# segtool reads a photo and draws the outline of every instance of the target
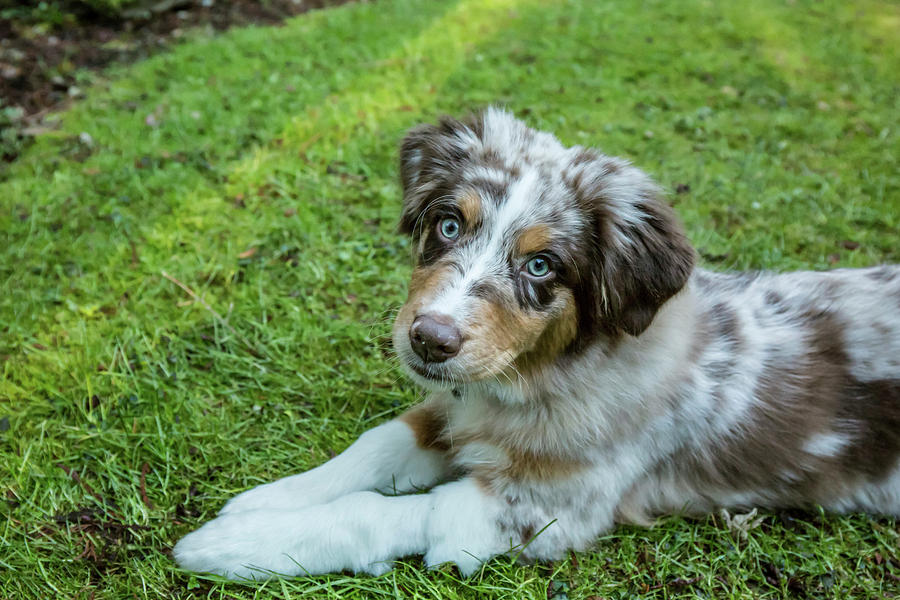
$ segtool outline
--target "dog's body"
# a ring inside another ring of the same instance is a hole
[[[616,522],[646,522],[658,514],[728,507],[823,505],[826,509],[900,515],[900,267],[775,274],[719,274],[693,268],[694,255],[678,223],[647,176],[627,163],[581,148],[564,148],[551,135],[532,131],[506,113],[490,109],[468,124],[450,120],[411,131],[400,156],[405,198],[401,229],[412,235],[417,256],[408,299],[394,323],[394,347],[413,378],[433,391],[423,404],[366,433],[344,453],[317,469],[247,491],[231,500],[217,518],[179,542],[174,557],[186,568],[243,577],[350,570],[381,573],[398,557],[423,553],[428,566],[454,561],[467,574],[490,557],[511,551],[529,559],[557,558],[569,548],[584,548]],[[399,494],[431,488],[430,493],[390,496],[378,492]]]

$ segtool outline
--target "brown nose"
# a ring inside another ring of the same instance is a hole
[[[425,362],[442,362],[454,356],[459,352],[462,342],[459,330],[453,323],[452,318],[446,315],[434,314],[417,315],[410,328],[409,336],[412,347],[416,354]]]

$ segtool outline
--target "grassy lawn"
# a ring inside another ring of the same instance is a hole
[[[459,114],[492,102],[506,105],[535,126],[555,131],[564,142],[591,145],[628,157],[653,174],[667,189],[706,265],[715,268],[819,269],[900,261],[900,50],[900,7],[890,0],[713,2],[708,0],[593,1],[462,0],[431,3],[397,0],[311,13],[277,28],[240,29],[212,39],[201,34],[148,61],[108,72],[16,163],[0,174],[0,541],[0,598],[375,598],[549,598],[678,598],[877,598],[900,594],[900,524],[896,519],[771,512],[744,540],[730,533],[719,516],[698,520],[668,518],[652,529],[618,528],[589,551],[555,564],[517,566],[498,558],[467,581],[450,568],[428,573],[416,557],[381,578],[333,576],[245,585],[187,574],[174,567],[169,550],[179,537],[210,517],[237,491],[322,463],[368,428],[397,414],[420,397],[384,348],[392,312],[403,300],[410,259],[407,244],[393,230],[400,209],[395,150],[406,128],[441,113]]]

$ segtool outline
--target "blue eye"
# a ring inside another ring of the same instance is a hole
[[[460,225],[458,220],[454,218],[445,218],[440,222],[439,227],[441,235],[448,240],[453,240],[457,238],[460,232]]]
[[[545,277],[550,273],[551,269],[550,260],[545,256],[539,255],[530,259],[526,264],[526,269],[529,274],[534,277]]]

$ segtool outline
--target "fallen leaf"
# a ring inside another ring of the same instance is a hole
[[[257,253],[257,248],[255,247],[251,247],[238,255],[238,258],[242,259],[249,258],[253,256]]]

